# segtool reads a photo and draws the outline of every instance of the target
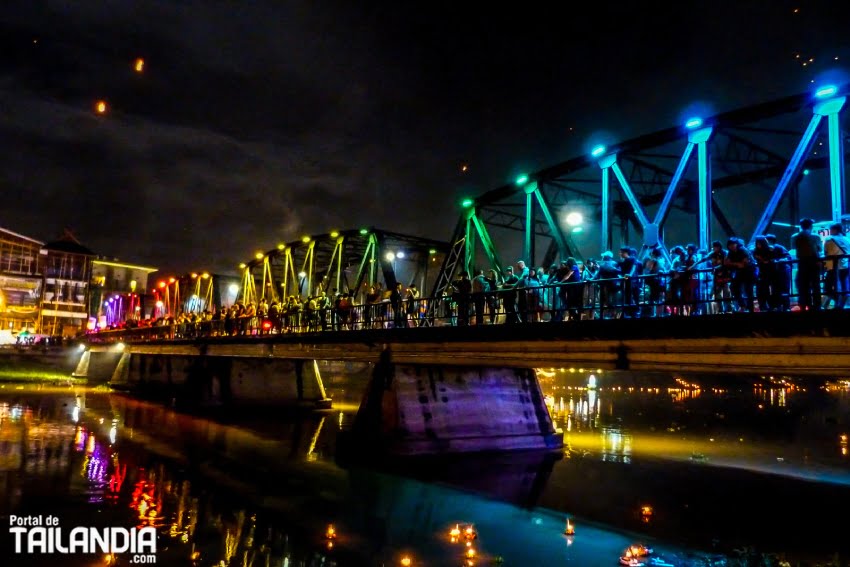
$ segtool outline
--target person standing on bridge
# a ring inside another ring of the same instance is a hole
[[[393,314],[393,328],[400,328],[407,327],[406,313],[404,311],[402,297],[402,283],[397,281],[390,293],[390,303]]]
[[[513,267],[507,266],[504,270],[504,277],[503,282],[500,287],[501,293],[500,294],[504,307],[506,315],[505,324],[515,324],[520,322],[519,316],[517,312],[517,286],[521,280],[514,274]]]
[[[782,245],[777,243],[777,239],[775,235],[766,233],[765,237],[773,250],[774,275],[775,279],[771,286],[771,304],[777,311],[790,311],[791,269],[791,262],[792,258],[788,250]]]
[[[415,283],[411,283],[409,287],[407,288],[404,300],[406,305],[406,314],[409,321],[408,325],[412,324],[413,327],[418,327],[420,323],[419,319],[420,305],[419,299],[420,297],[420,293]]]
[[[805,218],[799,222],[800,230],[791,237],[791,247],[795,250],[798,263],[796,282],[799,298],[799,305],[801,310],[819,310],[821,306],[821,292],[820,288],[821,268],[821,260],[823,249],[821,238],[812,233],[813,219]]]
[[[472,283],[467,272],[463,271],[460,275],[459,279],[452,284],[454,289],[454,298],[457,306],[458,326],[467,326],[469,323],[469,306],[472,289]]]
[[[475,313],[475,322],[476,326],[484,325],[484,315],[486,295],[490,290],[490,286],[488,281],[484,274],[483,269],[479,269],[476,276],[472,279],[472,296]]]
[[[743,241],[736,237],[731,237],[727,242],[728,250],[724,264],[731,271],[731,293],[736,302],[739,311],[747,310],[752,313],[754,308],[755,263],[751,254]]]
[[[848,284],[850,284],[850,262],[847,257],[850,253],[850,240],[844,233],[842,223],[835,223],[830,226],[830,236],[825,239],[825,254],[828,259],[826,266],[827,270],[825,286],[829,297],[833,300],[835,309],[843,309],[848,299]]]

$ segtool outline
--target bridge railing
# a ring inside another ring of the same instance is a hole
[[[238,336],[265,336],[292,333],[340,332],[377,329],[532,323],[568,323],[582,320],[710,315],[739,312],[793,311],[805,308],[850,308],[847,269],[822,270],[823,264],[832,265],[833,258],[799,268],[796,260],[778,262],[756,269],[731,271],[728,276],[714,268],[707,268],[624,277],[596,279],[573,283],[561,283],[530,286],[522,282],[516,287],[478,293],[454,293],[436,297],[397,302],[386,300],[375,303],[350,305],[340,304],[326,309],[286,310],[276,315],[215,318],[211,320],[161,320],[159,324],[131,329],[105,330],[87,336],[91,342],[142,341]],[[806,276],[811,279],[812,293],[797,288]],[[850,255],[835,257],[836,262]]]

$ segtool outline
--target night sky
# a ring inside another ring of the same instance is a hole
[[[660,11],[643,2],[557,3],[558,11],[521,2],[502,12],[489,3],[397,3],[176,0],[139,1],[6,1],[0,18],[0,188],[4,197],[0,226],[44,240],[56,238],[66,226],[98,254],[181,273],[201,269],[231,272],[256,251],[310,233],[368,225],[447,240],[456,222],[460,197],[482,193],[514,178],[585,152],[592,134],[602,129],[622,139],[677,124],[682,108],[695,99],[710,101],[718,112],[807,90],[817,75],[850,62],[848,2],[677,2]],[[98,116],[94,107],[100,98],[108,102],[108,113]],[[142,74],[133,69],[138,57],[145,58]]]

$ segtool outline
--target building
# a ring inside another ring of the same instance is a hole
[[[89,318],[88,307],[89,286],[91,279],[92,261],[96,254],[81,244],[67,229],[60,239],[45,244],[44,249],[47,253],[42,255],[44,283],[38,332],[46,335],[72,337],[86,330],[86,324]]]
[[[14,342],[18,333],[25,331],[30,334],[71,337],[94,327],[100,321],[104,326],[137,320],[145,317],[148,276],[158,269],[99,258],[66,230],[59,239],[46,243],[0,227],[0,344]]]
[[[0,333],[5,335],[8,343],[12,335],[21,331],[36,332],[39,322],[43,281],[41,260],[46,253],[42,242],[0,227]]]
[[[129,322],[137,322],[149,315],[155,301],[153,295],[148,296],[147,285],[150,274],[156,272],[157,268],[129,264],[107,259],[93,259],[92,263],[89,308],[90,319],[87,326],[100,328],[123,324]]]

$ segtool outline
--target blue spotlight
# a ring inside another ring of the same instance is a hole
[[[591,155],[594,157],[598,157],[602,156],[605,152],[606,151],[606,147],[605,146],[600,144],[601,145],[596,145],[591,151]]]
[[[694,129],[698,128],[703,125],[703,119],[698,117],[693,117],[688,119],[685,123],[685,127],[688,129]]]
[[[804,169],[802,172],[802,173],[804,176],[808,176],[810,174],[810,170],[808,169]]]
[[[832,96],[836,94],[838,90],[837,86],[833,85],[825,85],[817,89],[814,96],[819,99],[827,98]]]

